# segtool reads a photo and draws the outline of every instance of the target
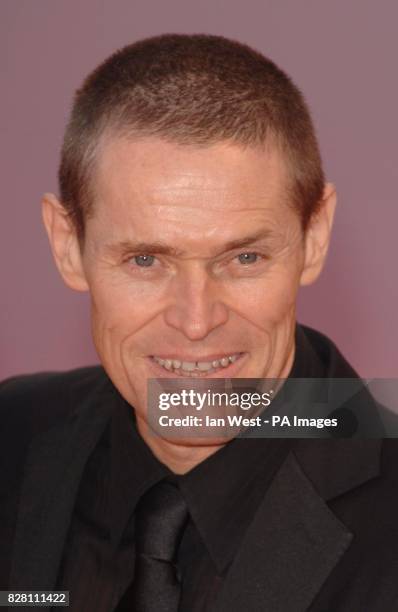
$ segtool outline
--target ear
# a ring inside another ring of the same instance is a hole
[[[312,284],[318,277],[324,265],[329,245],[336,203],[336,194],[334,185],[327,183],[324,188],[322,199],[319,210],[311,219],[305,235],[305,250],[304,267],[301,275],[300,284],[305,285]]]
[[[76,230],[72,222],[65,209],[55,195],[46,193],[43,197],[42,202],[42,215],[43,219],[56,265],[66,285],[78,291],[84,291],[89,290],[84,271],[81,250],[77,235]]]

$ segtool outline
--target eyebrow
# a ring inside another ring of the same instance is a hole
[[[185,252],[161,242],[136,242],[128,240],[106,245],[105,250],[111,255],[121,255],[129,253],[160,254],[172,256],[176,257],[180,256],[184,256]],[[269,230],[261,230],[253,234],[242,238],[229,241],[221,248],[220,252],[224,252],[243,247],[248,246],[267,239],[274,233]]]

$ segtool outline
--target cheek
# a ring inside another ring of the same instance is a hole
[[[111,339],[120,343],[121,342],[134,334],[150,320],[152,316],[151,305],[156,304],[156,300],[150,299],[141,293],[132,291],[127,291],[121,287],[106,287],[102,285],[91,287],[91,309],[93,334],[96,344],[104,345]]]
[[[258,326],[266,330],[291,319],[295,312],[295,305],[297,296],[298,284],[298,276],[289,269],[274,270],[264,279],[256,284],[246,288],[240,292],[239,307],[240,314],[248,318]]]
[[[127,323],[129,327],[135,325],[139,327],[144,321],[150,319],[158,306],[161,295],[162,287],[149,282],[140,282],[124,274],[104,275],[90,279],[90,292],[93,315],[111,328],[123,326]]]

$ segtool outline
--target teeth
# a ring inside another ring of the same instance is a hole
[[[211,369],[212,367],[212,363],[210,362],[197,362],[197,366],[200,371],[207,371]]]
[[[173,369],[176,370],[180,369],[186,372],[193,372],[197,370],[204,372],[210,371],[212,369],[217,369],[221,367],[227,367],[230,363],[234,363],[237,359],[239,355],[235,354],[230,356],[221,358],[220,360],[214,360],[211,362],[194,362],[166,359],[158,357],[154,357],[154,360],[169,371]]]
[[[183,370],[188,371],[194,371],[196,368],[196,362],[182,362],[181,367]]]

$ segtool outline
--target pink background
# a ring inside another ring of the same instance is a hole
[[[299,319],[329,334],[364,377],[396,377],[398,373],[397,347],[398,333],[397,318],[398,294],[396,277],[398,210],[396,203],[396,176],[398,132],[397,109],[398,6],[395,0],[336,0],[332,2],[285,0],[258,0],[142,1],[56,0],[2,0],[0,4],[0,67],[2,78],[0,125],[2,211],[0,232],[1,258],[0,378],[17,373],[70,368],[97,362],[90,336],[88,298],[64,287],[53,264],[41,220],[39,203],[43,191],[56,190],[56,172],[62,135],[73,92],[84,76],[113,50],[139,38],[163,32],[201,32],[223,34],[251,44],[280,64],[303,90],[310,105],[317,126],[327,175],[338,187],[339,203],[331,253],[322,278],[315,286],[303,289],[299,302]]]

